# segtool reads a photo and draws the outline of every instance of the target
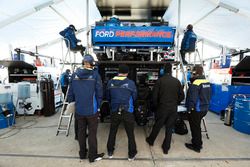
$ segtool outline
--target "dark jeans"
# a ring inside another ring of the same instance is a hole
[[[78,139],[78,122],[75,115],[75,118],[74,118],[74,131],[75,131],[75,139]],[[75,114],[76,115],[76,114]]]
[[[71,51],[80,51],[81,55],[84,56],[84,52],[86,48],[81,45],[76,45],[76,47],[75,48],[71,48]]]
[[[192,143],[195,148],[200,149],[201,149],[203,143],[202,143],[201,126],[201,120],[207,113],[207,111],[195,112],[197,111],[191,111],[191,113],[189,115],[189,122],[191,131],[192,139]]]
[[[133,113],[125,112],[127,111],[122,111],[120,115],[118,112],[111,112],[111,123],[109,136],[108,140],[107,145],[108,152],[113,152],[114,150],[115,142],[116,138],[116,134],[120,123],[123,122],[125,127],[126,132],[128,139],[128,153],[129,157],[131,157],[135,156],[137,152],[135,139],[134,132],[134,117]]]
[[[180,50],[180,55],[181,53],[182,60],[184,64],[187,64],[187,61],[185,59],[185,55],[187,52],[183,50]]]
[[[62,86],[61,88],[64,96],[64,100],[66,98],[66,94],[67,92],[68,86]]]
[[[81,157],[86,156],[86,132],[88,127],[88,140],[89,152],[88,157],[89,159],[93,159],[97,157],[97,138],[96,138],[98,123],[98,114],[96,114],[92,116],[81,116],[76,113],[76,117],[78,124],[78,140],[80,148],[80,149],[79,153]]]
[[[152,131],[149,137],[148,138],[149,142],[153,144],[155,140],[158,135],[158,134],[163,126],[165,125],[165,137],[163,142],[162,147],[164,151],[168,151],[170,149],[172,134],[177,116],[177,114],[176,107],[175,107],[171,109],[164,109],[164,106],[162,109],[158,110],[156,114],[155,115],[155,123],[153,127]]]

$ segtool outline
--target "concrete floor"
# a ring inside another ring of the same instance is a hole
[[[164,136],[164,128],[160,133],[153,147],[149,147],[145,141],[145,138],[149,131],[148,127],[135,127],[135,133],[138,151],[137,159],[131,163],[127,159],[127,138],[122,125],[120,128],[117,135],[116,148],[113,159],[109,160],[106,154],[104,160],[90,164],[87,160],[80,161],[78,155],[79,150],[77,141],[74,140],[73,125],[68,138],[62,133],[56,136],[57,123],[60,114],[58,113],[50,117],[36,116],[20,117],[16,119],[17,124],[15,129],[8,128],[0,130],[0,167],[26,167],[30,166],[41,167],[66,167],[73,166],[75,167],[82,166],[123,167],[127,166],[142,167],[150,166],[165,167],[185,167],[194,166],[201,167],[228,166],[232,167],[236,166],[245,167],[250,167],[250,135],[243,134],[235,130],[231,127],[224,126],[222,121],[219,120],[219,116],[209,112],[206,118],[210,139],[205,138],[207,137],[203,133],[203,141],[204,145],[200,154],[186,149],[184,143],[190,141],[190,133],[182,136],[173,133],[172,145],[168,155],[164,155],[160,147]],[[98,130],[98,146],[99,152],[106,152],[106,145],[109,129],[109,123],[100,123]]]

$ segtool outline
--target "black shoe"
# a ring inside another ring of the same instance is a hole
[[[164,154],[168,154],[168,150],[164,149],[162,145],[162,149]]]
[[[89,161],[91,163],[97,161],[102,160],[102,159],[105,154],[103,153],[99,153],[101,154],[97,154],[94,158],[90,158]]]
[[[108,154],[108,158],[111,159],[113,158],[113,151],[109,151]]]
[[[136,153],[128,157],[128,161],[134,161],[136,156],[137,152]]]
[[[75,136],[75,140],[78,140],[78,136]]]
[[[152,143],[148,137],[147,136],[146,141],[150,146],[153,146],[153,141]]]
[[[189,149],[194,151],[198,153],[200,153],[200,149],[199,148],[195,148],[193,144],[187,143],[185,143],[185,146]]]
[[[79,156],[81,160],[86,159],[87,158],[86,153],[87,152],[83,153],[82,154],[79,150]]]
[[[185,60],[183,60],[183,64],[186,65],[189,63]]]

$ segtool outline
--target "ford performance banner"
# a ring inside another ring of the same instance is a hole
[[[175,28],[170,27],[166,26],[160,26],[138,27],[124,27],[116,26],[118,27],[100,26],[96,26],[92,31],[92,39],[93,45],[98,46],[134,46],[141,47],[150,46],[154,47],[161,46],[167,47],[165,46],[172,46],[174,42]]]

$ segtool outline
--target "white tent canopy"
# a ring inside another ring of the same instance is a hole
[[[35,51],[35,47],[45,44],[54,40],[60,38],[59,32],[65,28],[70,24],[73,24],[78,30],[86,27],[86,0],[37,0],[33,1],[29,0],[1,0],[0,3],[0,59],[7,57],[9,57],[8,52],[10,44],[13,49],[17,47],[26,50]],[[89,0],[89,24],[93,24],[97,20],[101,19],[100,13],[97,8],[94,0]],[[86,45],[86,34],[78,34],[78,38],[82,40],[83,45]],[[61,47],[58,45],[54,47],[52,54],[56,54],[55,51],[60,52]],[[51,49],[48,50],[52,51]]]
[[[74,24],[76,28],[81,30],[86,27],[86,0],[37,0],[33,1],[29,0],[0,0],[0,60],[10,56],[9,50],[17,47],[26,50],[35,51],[35,47],[38,46],[38,53],[56,57],[62,57],[62,43],[58,42],[52,46],[51,43],[60,37],[58,33],[70,24]],[[181,0],[181,14],[180,25],[181,29],[185,29],[186,25],[190,24],[194,24],[194,30],[200,38],[213,43],[230,48],[239,48],[241,49],[250,48],[250,0]],[[177,26],[178,22],[178,0],[172,0],[168,9],[163,17],[164,19],[169,21],[170,25]],[[101,16],[96,6],[95,0],[89,0],[89,24],[93,24],[96,20],[100,20]],[[86,33],[80,33],[77,37],[82,40],[83,45],[86,45]],[[214,56],[218,56],[219,53],[214,53]]]
[[[250,0],[187,0],[181,0],[181,7],[180,28],[183,29],[189,24],[193,24],[195,33],[201,38],[211,41],[222,46],[225,46],[229,48],[239,48],[241,49],[250,48]],[[172,1],[168,9],[164,15],[164,19],[169,21],[170,25],[177,26],[178,22],[178,0],[172,0]]]

